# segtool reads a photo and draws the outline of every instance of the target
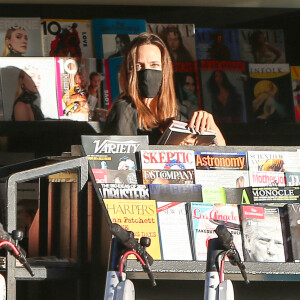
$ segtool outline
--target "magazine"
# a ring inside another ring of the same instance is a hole
[[[285,186],[281,187],[278,186],[274,187],[252,187],[253,199],[255,204],[264,204],[262,203],[268,204],[275,205],[279,207],[283,206],[287,203],[300,202],[300,188],[299,186],[295,187],[289,187]]]
[[[94,58],[88,58],[56,57],[57,91],[59,114],[61,119],[69,119],[79,121],[88,121],[97,118],[97,108],[100,108],[102,104],[102,88],[105,83],[102,72],[103,68],[102,61]]]
[[[194,171],[195,162],[194,155],[194,151],[190,150],[140,150],[140,161],[142,173],[143,184],[170,184],[168,183],[175,184],[195,184]]]
[[[300,171],[300,165],[297,151],[265,151],[253,150],[251,151],[247,151],[249,167],[249,171],[254,171],[275,172],[295,172]]]
[[[227,152],[205,151],[195,151],[195,161],[197,170],[248,170],[248,164],[246,152]]]
[[[249,178],[249,174],[247,170],[226,170],[221,170],[195,170],[195,183],[200,184],[204,187],[216,187],[237,188],[246,187],[250,186]]]
[[[121,66],[123,61],[123,57],[119,57],[106,59],[104,59],[105,69],[105,75],[106,85],[104,93],[106,94],[104,108],[109,110],[114,102],[118,96],[122,91],[119,82]]]
[[[184,122],[173,120],[160,138],[157,143],[161,145],[209,145],[213,144],[216,140],[216,136],[215,132],[211,131],[207,131],[202,134],[198,133],[195,130],[187,128],[188,124]]]
[[[285,48],[284,37],[284,33],[282,29],[239,29],[239,34],[240,56],[241,60],[248,62],[257,63],[267,64],[276,63],[286,63]]]
[[[56,75],[55,62],[54,58],[38,57],[0,57],[0,63],[1,85],[3,104],[4,120],[20,120],[24,121],[28,120],[59,119],[56,93]],[[28,114],[25,115],[23,109],[22,115],[15,110],[17,103],[31,103],[32,115]]]
[[[135,199],[104,199],[105,206],[107,210],[109,216],[112,223],[117,223],[125,229],[133,232],[135,238],[139,239],[142,237],[148,237],[151,239],[151,243],[147,250],[154,260],[161,260],[160,242],[159,237],[158,223],[156,209],[156,204],[155,200]]]
[[[278,207],[272,207],[253,205],[241,205],[241,215],[240,213],[242,228],[243,248],[245,261],[262,262],[285,262],[285,257],[281,221]]]
[[[173,62],[192,62],[196,60],[195,35],[195,24],[171,24],[151,23],[147,23],[147,32],[156,34],[163,40],[166,45],[170,55]]]
[[[176,261],[181,260],[193,260],[190,240],[189,227],[189,223],[187,217],[187,211],[186,202],[161,202],[157,201],[157,212],[161,245],[162,260],[172,260]]]
[[[297,123],[300,123],[300,66],[291,66],[291,72],[292,86],[294,107],[295,119]]]
[[[130,42],[130,38],[129,35],[136,35],[143,32],[146,32],[146,21],[142,19],[116,19],[104,18],[102,19],[92,19],[93,36],[95,53],[96,58],[105,58],[113,47],[113,45],[105,45],[104,43],[107,36],[105,35],[115,35],[115,37],[112,41],[115,46],[116,52],[111,54],[115,57],[121,56],[117,53],[120,52],[122,57],[122,52],[126,51],[126,48]]]
[[[190,120],[192,116],[193,112],[198,110],[201,108],[200,93],[200,87],[198,67],[197,61],[192,62],[173,62],[174,80],[175,87],[175,91],[178,103],[180,113],[188,120]]]
[[[42,43],[41,39],[40,18],[10,18],[0,17],[0,48],[2,52],[1,56],[5,57],[9,56],[10,57],[22,56],[41,57],[42,55]],[[14,42],[14,38],[18,40],[21,44]]]
[[[237,205],[244,204],[254,204],[253,196],[252,191],[252,187],[246,187],[242,188],[225,188],[226,198],[226,203],[231,204],[239,204]]]
[[[300,262],[300,225],[299,221],[300,217],[300,204],[298,203],[291,203],[293,204],[288,204],[284,207],[285,211],[284,213],[285,217],[286,235],[287,252],[290,258],[289,261]]]
[[[286,185],[289,186],[300,186],[300,172],[285,172],[285,177]]]
[[[249,94],[248,96],[250,100],[249,103],[252,106],[250,114],[252,114],[253,121],[259,122],[266,121],[272,122],[283,121],[290,122],[295,119],[291,77],[289,64],[249,64]]]
[[[41,19],[42,42],[43,50],[43,56],[68,57],[75,57],[94,58],[93,50],[92,26],[91,20],[67,19]]]
[[[224,187],[220,187],[210,186],[212,187],[203,186],[202,189],[202,199],[203,203],[211,203],[215,204],[217,203],[226,204],[226,192]]]
[[[202,60],[209,60],[232,61],[240,61],[239,36],[238,29],[226,29],[200,28],[196,28],[195,32],[196,42],[196,49],[197,59]]]
[[[249,178],[250,186],[255,187],[266,187],[279,186],[281,187],[286,186],[284,172],[280,172],[260,171],[249,171]]]
[[[212,61],[203,60],[199,61],[198,60],[201,80],[202,101],[204,109],[209,112],[212,113],[216,122],[229,123],[246,123],[248,119],[247,116],[247,108],[245,92],[246,91],[247,71],[247,66],[245,62],[233,61]]]
[[[212,238],[217,238],[215,231],[214,231],[218,225],[225,225],[230,232],[232,233],[233,237],[233,241],[243,261],[242,243],[241,234],[241,227],[239,217],[238,206],[233,204],[221,204],[201,203],[197,203],[191,202],[191,218],[194,242],[195,248],[196,260],[206,261],[207,257],[207,248],[208,240]]]
[[[149,190],[147,185],[135,184],[114,184],[110,183],[106,184],[104,183],[99,185],[99,190],[104,200],[105,199],[115,199],[113,198],[120,199],[149,199]]]
[[[172,200],[172,202],[198,202],[196,201],[202,202],[202,185],[192,184],[149,184],[148,186],[150,195],[150,199],[154,199],[157,201],[168,201]]]

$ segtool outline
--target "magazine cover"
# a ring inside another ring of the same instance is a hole
[[[128,40],[124,37],[127,35],[136,35],[143,32],[146,32],[146,21],[142,19],[111,19],[107,18],[105,19],[93,19],[92,22],[93,35],[95,55],[98,58],[104,58],[106,52],[106,57],[108,52],[115,47],[117,53],[118,51],[123,52],[126,48],[128,44]],[[115,35],[112,45],[106,46],[104,45],[105,39],[104,35],[109,35]],[[107,46],[109,51],[105,50]]]
[[[201,108],[200,93],[200,87],[198,67],[197,61],[192,62],[173,62],[174,80],[175,87],[175,91],[177,98],[180,112],[189,120],[192,116],[193,112],[199,110]]]
[[[283,243],[283,239],[279,208],[275,207],[269,207],[249,205],[241,205],[241,216],[242,232],[244,255],[245,261],[262,262],[285,262],[285,256]]]
[[[167,24],[151,23],[147,23],[147,32],[156,34],[163,40],[166,45],[170,55],[173,62],[192,62],[196,60],[195,34],[195,24]]]
[[[93,45],[92,28],[91,20],[53,19],[41,19],[42,44],[43,56],[68,57],[79,57],[90,58],[94,57],[93,50]]]
[[[291,70],[292,88],[293,93],[294,107],[295,119],[297,123],[300,123],[300,66],[291,66]]]
[[[136,153],[142,149],[148,149],[148,136],[144,135],[138,136],[116,136],[112,135],[110,136],[100,135],[96,136],[90,135],[82,135],[81,138],[83,149],[88,158],[91,168],[103,169],[118,170],[136,170],[140,168],[137,165],[136,157]]]
[[[215,132],[208,130],[201,134],[197,132],[193,129],[188,128],[188,123],[175,120],[172,120],[168,128],[164,131],[162,135],[156,144],[163,145],[180,145],[178,146],[185,145],[209,145],[214,144],[216,140],[216,136]]]
[[[264,187],[279,186],[281,187],[286,186],[284,172],[261,171],[249,171],[249,178],[250,186],[255,187]]]
[[[252,187],[246,187],[242,188],[225,188],[226,198],[226,203],[231,204],[239,204],[237,205],[244,204],[254,204],[253,196],[252,191]]]
[[[247,151],[249,168],[249,171],[254,171],[275,172],[295,172],[300,171],[300,164],[297,151],[258,151],[253,150],[251,151]]]
[[[292,261],[296,262],[300,262],[300,204],[298,203],[292,203],[294,204],[290,204],[286,205],[285,209],[287,210],[287,217],[286,215],[287,222],[285,223],[287,227],[287,239],[291,249],[289,249],[292,253]]]
[[[94,58],[83,58],[61,57],[56,57],[57,92],[59,113],[60,119],[69,119],[79,121],[87,121],[97,119],[97,110],[102,106],[102,94],[103,86],[105,83],[102,72],[103,69],[102,60],[98,60]]]
[[[197,59],[202,60],[209,60],[232,61],[240,61],[239,36],[238,29],[224,29],[202,28],[195,28],[196,45],[196,49]]]
[[[205,151],[195,151],[195,161],[197,170],[248,170],[248,165],[246,152],[227,152]]]
[[[96,184],[110,183],[115,184],[132,184],[134,185],[138,184],[138,180],[137,173],[135,170],[114,170],[96,167],[91,167],[91,171],[94,177]],[[102,160],[97,163],[101,163],[101,167],[103,167],[103,165],[107,162],[104,160]],[[90,159],[89,162],[90,164]]]
[[[247,70],[245,62],[225,61],[213,61],[201,60],[203,61],[198,61],[201,78],[201,87],[203,108],[214,115],[214,119],[218,122],[227,123],[243,123],[247,122],[247,112],[245,92],[245,83],[247,79]]]
[[[240,56],[241,60],[248,62],[265,64],[280,63],[286,63],[285,48],[284,33],[282,29],[239,29],[239,34]]]
[[[114,184],[110,183],[108,184],[100,184],[99,186],[99,190],[101,194],[103,199],[149,199],[149,190],[147,185],[137,184]]]
[[[56,82],[55,78],[56,72],[54,58],[38,57],[0,57],[0,64],[1,84],[4,115],[4,120],[28,121],[48,119],[58,119],[58,112],[56,92]],[[24,111],[24,105],[30,104],[30,110]]]
[[[212,187],[203,186],[202,189],[202,197],[203,203],[211,203],[215,204],[217,203],[222,204],[226,204],[226,192],[224,187],[220,187],[210,186]]]
[[[292,89],[291,77],[289,64],[249,64],[249,100],[250,98],[249,104],[251,104],[253,117],[255,121],[285,121],[290,122],[296,119],[295,118]]]
[[[6,18],[2,17],[0,20],[0,48],[2,52],[1,56],[6,57],[14,57],[25,56],[38,57],[42,56],[42,46],[40,26],[40,18]]]
[[[157,206],[157,212],[159,228],[162,259],[163,260],[175,260],[173,261],[182,260],[193,260],[191,246],[189,228],[189,223],[187,217],[187,211],[186,202],[160,202],[156,202]]]
[[[300,186],[300,172],[285,172],[285,178],[287,187],[288,186]]]
[[[237,188],[246,187],[250,186],[249,179],[249,174],[247,170],[209,170],[211,171],[205,170],[195,170],[195,183],[200,184],[204,187],[216,187]]]
[[[212,238],[218,238],[214,231],[218,225],[225,225],[232,234],[234,243],[243,261],[242,243],[241,236],[241,227],[239,217],[238,206],[233,204],[221,204],[201,203],[197,203],[191,202],[191,219],[194,241],[196,257],[196,260],[202,261],[206,261],[207,257],[207,250],[208,240]]]
[[[154,200],[163,202],[164,201],[168,202],[168,201],[172,200],[172,202],[183,202],[181,201],[190,202],[202,202],[202,194],[201,189],[202,189],[201,185],[193,184],[149,184],[148,187],[150,195],[150,199],[154,199]]]
[[[102,34],[102,39],[103,51],[104,59],[110,58],[123,57],[125,54],[131,41],[139,34],[116,33],[112,34]]]
[[[278,187],[252,187],[253,198],[255,204],[271,204],[275,205],[279,207],[283,206],[288,203],[299,202],[300,202],[300,188],[299,186],[295,187],[291,187],[283,186],[285,187],[280,187],[276,186]]]
[[[134,237],[138,239],[145,236],[151,238],[151,243],[147,250],[154,260],[161,260],[160,242],[159,237],[158,223],[156,209],[156,204],[155,200],[135,199],[103,199],[109,216],[112,223],[116,223],[123,227],[126,230],[132,231],[134,233]]]
[[[142,172],[142,176],[143,184],[169,184],[167,183],[176,184],[195,184],[194,171],[195,162],[194,155],[194,151],[190,150],[140,150],[140,159]]]

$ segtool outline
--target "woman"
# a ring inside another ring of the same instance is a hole
[[[113,58],[122,56],[125,54],[130,43],[130,38],[128,34],[117,34],[115,38],[116,44],[116,49],[115,53],[109,56],[109,58]]]
[[[38,81],[34,82],[31,76],[28,75],[24,70],[20,70],[18,78],[18,85],[13,108],[12,119],[14,121],[26,121],[43,120],[44,116],[39,106],[34,103],[36,101],[38,93],[38,88],[39,84]],[[32,74],[33,76],[37,76],[37,74]]]
[[[252,47],[252,53],[254,58],[254,62],[257,63],[273,63],[278,62],[282,55],[281,51],[278,49],[273,45],[265,41],[265,37],[262,31],[257,30],[253,32],[250,42]]]
[[[24,28],[19,27],[15,28],[11,27],[13,28],[8,29],[5,38],[4,48],[2,56],[5,57],[9,56],[10,57],[17,57],[22,56],[26,53],[28,45],[28,37],[26,32]]]
[[[210,92],[211,96],[212,106],[212,112],[215,116],[216,120],[224,123],[241,122],[243,121],[243,105],[241,95],[237,92],[235,87],[231,84],[225,72],[217,70],[212,73],[208,81],[208,88]]]
[[[193,60],[192,56],[186,48],[183,43],[183,41],[181,33],[177,26],[167,26],[162,32],[160,36],[161,36],[167,47],[170,55],[173,62],[192,62]]]
[[[142,33],[134,39],[130,45],[127,55],[125,55],[120,74],[120,84],[122,92],[114,104],[108,116],[104,129],[104,134],[128,135],[147,134],[149,137],[149,144],[156,144],[162,133],[167,127],[171,119],[176,119],[184,121],[178,112],[173,80],[173,71],[171,58],[164,43],[157,35],[149,33]],[[195,111],[192,116],[188,124],[189,128],[193,128],[197,131],[204,132],[207,128],[216,132],[219,145],[225,145],[225,141],[211,114],[204,111]]]

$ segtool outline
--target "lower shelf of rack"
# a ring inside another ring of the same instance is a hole
[[[155,261],[151,267],[152,272],[156,279],[187,280],[205,280],[206,268],[206,262],[190,261]],[[250,281],[300,281],[300,263],[258,263],[246,262],[245,264],[247,276]],[[142,268],[139,263],[133,260],[128,260],[126,268],[127,277],[131,279],[148,279],[147,274],[143,272]],[[225,262],[225,279],[243,281],[243,278],[237,266],[233,266],[229,262]]]
[[[57,280],[64,279],[76,279],[80,277],[80,273],[79,268],[77,264],[63,263],[55,263],[51,265],[50,264],[37,266],[31,266],[35,276],[32,277],[24,267],[15,267],[15,280],[44,280],[53,279]]]

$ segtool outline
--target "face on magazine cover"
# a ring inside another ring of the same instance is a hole
[[[194,76],[188,75],[185,78],[185,80],[184,87],[193,93],[195,93],[196,89],[195,83],[195,79],[192,77]]]
[[[278,230],[276,227],[272,226],[265,227],[265,223],[261,222],[258,222],[259,226],[248,226],[244,229],[245,243],[245,249],[251,261],[261,261],[267,262],[284,261],[283,247],[283,243],[282,238],[278,234]]]
[[[9,50],[7,55],[4,56],[10,56],[9,54],[12,52],[16,54],[20,54],[21,55],[26,53],[28,45],[28,37],[26,32],[25,29],[21,28],[13,29],[12,28],[7,31],[5,40],[5,44],[8,49]]]
[[[20,72],[19,79],[19,84],[22,88],[24,90],[28,92],[36,94],[37,93],[38,93],[40,86],[40,82],[41,80],[40,75],[37,71],[29,69],[25,69],[25,70]]]
[[[101,80],[101,76],[100,74],[95,72],[96,73],[92,75],[91,73],[90,78],[90,87],[94,89],[96,89],[100,88]]]

